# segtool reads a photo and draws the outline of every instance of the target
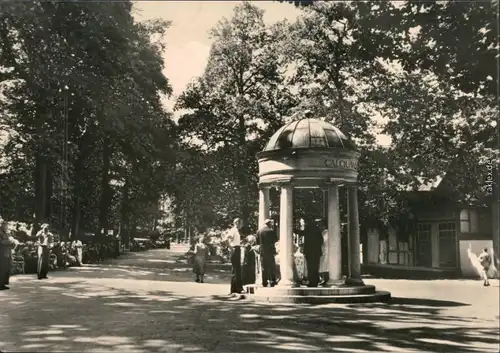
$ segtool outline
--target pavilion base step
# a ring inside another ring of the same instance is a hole
[[[334,296],[351,295],[374,294],[376,290],[375,286],[371,285],[356,286],[340,285],[334,285],[326,287],[309,287],[301,286],[299,287],[283,286],[278,285],[274,287],[264,287],[256,285],[250,285],[246,287],[246,291],[248,294],[280,296],[278,295],[289,296],[289,295],[296,296]]]
[[[256,302],[265,303],[284,303],[307,304],[314,304],[318,305],[322,304],[339,303],[361,303],[384,302],[388,302],[391,298],[391,293],[386,291],[375,291],[374,293],[366,294],[342,295],[284,295],[277,293],[274,295],[266,295],[259,291],[259,294],[249,294],[245,295],[246,299]]]

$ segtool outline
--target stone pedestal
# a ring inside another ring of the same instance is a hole
[[[391,293],[384,291],[377,291],[374,285],[359,286],[351,287],[353,286],[340,285],[325,288],[289,287],[284,287],[278,286],[273,288],[256,286],[247,286],[247,292],[244,296],[253,301],[264,303],[289,303],[312,304],[345,303],[358,303],[381,302],[388,302],[391,298]]]

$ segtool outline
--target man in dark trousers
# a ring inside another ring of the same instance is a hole
[[[308,277],[309,282],[308,287],[317,287],[320,279],[319,274],[319,268],[320,258],[322,254],[322,248],[323,242],[322,231],[316,222],[310,217],[306,217],[305,221],[304,236],[304,254],[307,265]]]
[[[270,219],[266,219],[263,227],[258,230],[257,235],[257,243],[260,247],[261,262],[262,268],[262,283],[265,288],[269,285],[272,287],[276,284],[276,268],[275,257],[276,253],[275,244],[277,241],[277,236],[275,231],[273,228],[273,221]]]
[[[242,293],[243,289],[242,279],[241,262],[241,240],[242,234],[243,222],[240,218],[236,218],[233,223],[233,227],[231,230],[228,238],[229,242],[229,247],[231,255],[232,273],[230,292],[230,295],[233,296]]]

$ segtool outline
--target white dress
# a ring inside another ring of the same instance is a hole
[[[328,245],[327,247],[328,231],[326,230],[322,232],[323,237],[322,254],[320,258],[320,262],[319,271],[321,273],[328,272]]]
[[[298,250],[297,250],[294,255],[294,261],[296,274],[295,272],[295,276],[296,276],[295,280],[299,283],[305,278],[307,278],[307,271],[305,259],[304,255]]]

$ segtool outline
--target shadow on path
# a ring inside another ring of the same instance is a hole
[[[470,319],[441,314],[441,308],[452,306],[466,305],[461,303],[407,298],[396,298],[389,304],[317,306],[299,305],[267,305],[250,303],[243,300],[233,301],[223,297],[200,293],[185,296],[167,291],[117,289],[94,285],[76,280],[65,283],[37,282],[18,282],[16,291],[0,302],[8,317],[16,316],[17,320],[0,328],[1,337],[8,338],[1,349],[6,351],[69,352],[79,351],[92,352],[255,352],[371,351],[480,352],[498,351],[499,333],[488,322],[482,326]],[[29,304],[22,299],[29,295]],[[33,316],[34,307],[38,309]]]
[[[438,300],[430,299],[414,298],[410,298],[393,297],[391,300],[391,304],[406,305],[416,306],[437,307],[451,307],[470,306],[470,304],[456,302],[454,301]]]

